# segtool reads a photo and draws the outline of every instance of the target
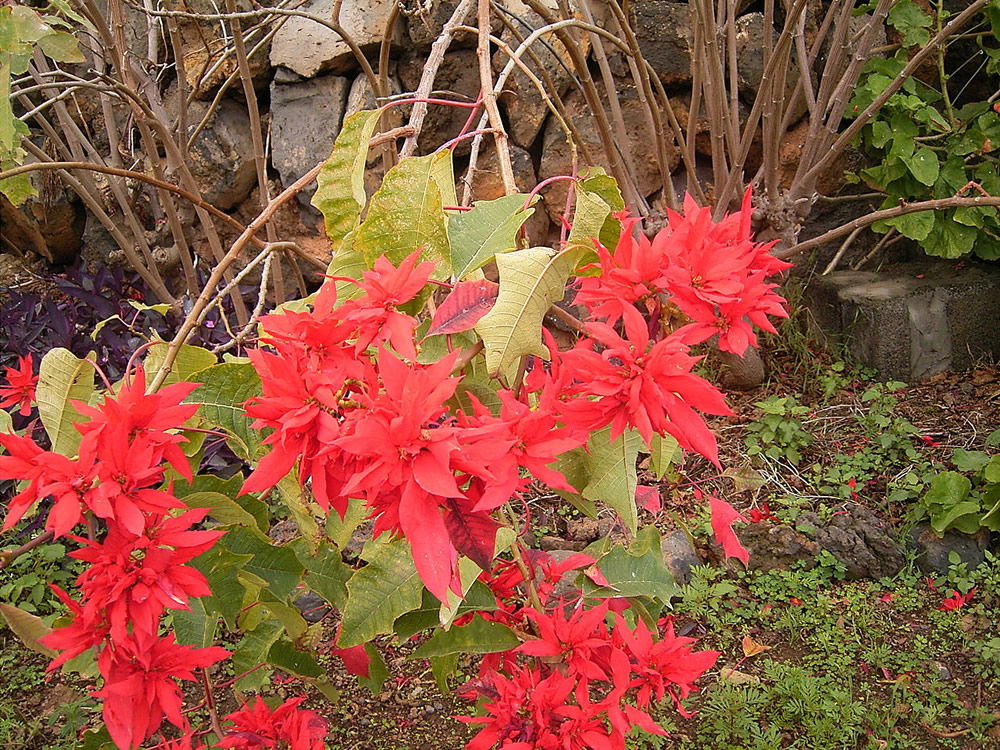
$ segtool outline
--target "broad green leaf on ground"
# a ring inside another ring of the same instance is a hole
[[[178,643],[195,646],[202,648],[214,644],[218,621],[218,614],[207,612],[203,598],[190,598],[189,602],[190,610],[175,610],[171,613],[174,632]]]
[[[272,646],[281,636],[284,631],[283,625],[274,621],[263,621],[237,644],[233,651],[233,669],[236,674],[241,674],[267,661],[268,654]],[[245,691],[256,691],[269,682],[271,669],[268,665],[242,677],[234,684],[237,689]]]
[[[0,603],[0,615],[9,628],[26,647],[36,652],[49,657],[57,656],[57,652],[41,644],[38,640],[52,631],[39,617],[6,603]]]
[[[263,452],[260,442],[261,432],[250,427],[252,420],[246,416],[243,406],[244,401],[261,393],[260,378],[251,364],[235,364],[225,363],[211,366],[196,373],[197,381],[203,383],[189,395],[186,402],[199,404],[199,416],[228,434],[227,442],[236,455],[249,463],[255,463]]]
[[[312,509],[312,505],[306,492],[297,477],[298,471],[293,467],[292,471],[278,482],[276,486],[277,493],[285,506],[289,511],[305,542],[311,550],[317,549],[319,543],[320,529]]]
[[[443,197],[438,183],[443,161],[451,159],[451,151],[445,150],[435,154],[404,159],[387,173],[380,188],[372,197],[366,218],[357,231],[354,240],[354,247],[361,255],[369,268],[384,254],[394,265],[398,265],[418,248],[422,260],[436,262],[434,278],[448,278],[451,274],[450,260],[451,254],[446,215],[443,210]]]
[[[358,226],[360,215],[367,201],[364,185],[364,176],[370,140],[380,117],[381,110],[368,110],[355,113],[346,118],[336,139],[330,156],[324,164],[317,178],[317,189],[311,202],[323,215],[326,232],[331,241],[334,257],[338,254],[345,237]]]
[[[81,435],[73,425],[84,420],[79,411],[72,405],[72,401],[87,402],[94,392],[94,364],[88,360],[78,358],[67,349],[55,348],[46,353],[40,363],[36,395],[40,419],[49,437],[54,452],[71,457],[75,455],[79,446]]]
[[[284,601],[298,585],[304,568],[291,549],[271,544],[267,538],[262,535],[243,528],[230,529],[215,546],[223,546],[236,555],[252,555],[243,563],[243,569],[267,581],[269,591],[280,601]]]
[[[903,159],[911,174],[921,183],[928,186],[933,186],[938,178],[940,165],[937,155],[934,151],[926,147],[920,147],[911,155]]]
[[[930,235],[935,223],[935,211],[918,211],[893,218],[886,221],[884,225],[894,227],[903,235],[916,241],[923,241]]]
[[[177,355],[163,384],[167,385],[179,382],[201,382],[192,378],[194,374],[211,367],[217,363],[217,356],[204,348],[188,345],[182,345],[178,351]],[[165,360],[168,347],[168,342],[160,342],[149,349],[144,362],[144,367],[147,374],[147,382],[151,380],[160,369]]]
[[[392,632],[393,624],[399,616],[420,606],[423,587],[414,565],[409,545],[403,539],[388,543],[375,542],[366,545],[365,558],[369,563],[356,572],[347,583],[348,599],[343,611],[342,628],[338,643],[340,647],[347,648],[370,640],[378,635]]]
[[[642,438],[635,430],[627,430],[614,441],[610,441],[610,426],[591,435],[585,460],[589,480],[581,493],[585,498],[597,502],[602,502],[615,510],[631,533],[636,534],[638,519],[635,498],[635,492],[637,483],[636,464],[639,449],[642,445]]]
[[[500,279],[500,287],[496,305],[476,324],[475,329],[483,340],[488,371],[491,376],[506,375],[522,356],[531,354],[549,360],[548,348],[542,343],[542,322],[550,306],[564,297],[568,278],[575,270],[585,251],[578,246],[560,252],[546,247],[535,247],[496,256]]]
[[[347,583],[354,571],[344,563],[339,549],[327,543],[322,543],[314,555],[303,549],[296,553],[305,570],[304,582],[310,589],[336,608],[342,609],[347,601]]]
[[[483,654],[510,650],[518,646],[521,642],[511,629],[503,625],[476,617],[466,625],[454,627],[447,631],[440,631],[413,652],[413,658],[429,658],[454,654],[471,653]]]
[[[493,200],[474,202],[472,210],[449,215],[448,227],[451,244],[451,260],[454,277],[459,281],[492,260],[494,256],[516,249],[516,234],[533,212],[533,208],[523,209],[528,196],[521,194],[513,194]]]
[[[944,212],[936,215],[936,220],[932,229],[921,246],[928,255],[953,259],[961,257],[971,252],[978,236],[978,230],[974,227],[967,226],[954,221],[951,212]]]
[[[649,525],[640,531],[629,550],[618,544],[599,559],[597,565],[607,581],[607,586],[596,587],[587,583],[587,594],[596,596],[654,597],[667,606],[673,596],[680,594],[680,588],[665,565],[660,545],[660,536],[654,525]]]

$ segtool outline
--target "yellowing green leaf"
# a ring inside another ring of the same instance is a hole
[[[452,251],[451,262],[455,279],[463,279],[493,259],[496,255],[514,250],[516,246],[516,236],[519,229],[532,214],[534,209],[523,209],[527,196],[519,194],[513,194],[489,201],[478,201],[473,204],[473,210],[450,215],[448,225]]]
[[[334,145],[330,156],[324,164],[317,178],[318,186],[311,203],[323,214],[326,232],[332,243],[334,255],[339,250],[346,236],[357,227],[360,214],[367,201],[364,185],[364,174],[371,136],[378,122],[382,110],[368,110],[355,113],[346,118]]]
[[[491,376],[506,374],[522,355],[532,354],[548,361],[549,352],[542,342],[542,322],[550,306],[563,298],[567,281],[583,254],[581,247],[574,247],[560,252],[546,247],[535,247],[496,256],[500,278],[500,288],[496,304],[474,327],[484,341],[487,370]]]
[[[451,160],[451,152],[447,150],[432,155],[404,159],[387,173],[380,188],[372,198],[366,218],[357,231],[353,245],[370,268],[380,256],[386,256],[395,266],[419,248],[421,260],[436,262],[435,277],[442,278],[450,276],[450,245],[442,195],[438,181],[444,160]]]
[[[94,391],[94,367],[91,361],[78,358],[66,348],[55,348],[46,353],[40,363],[36,397],[40,418],[50,439],[53,451],[71,457],[75,455],[79,446],[81,435],[73,425],[85,419],[72,404],[72,400],[87,403]]]
[[[356,572],[347,583],[348,599],[343,611],[341,635],[338,640],[338,646],[345,648],[369,641],[377,635],[392,632],[393,624],[398,616],[420,607],[423,587],[414,565],[409,546],[405,541],[399,540],[388,544],[377,542],[366,545],[367,565]]]

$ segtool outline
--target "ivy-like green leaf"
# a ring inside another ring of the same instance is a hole
[[[348,599],[343,611],[342,628],[338,643],[340,647],[346,648],[369,641],[378,635],[392,632],[393,624],[399,616],[420,606],[423,587],[414,565],[409,546],[403,539],[387,543],[376,541],[366,545],[367,565],[356,572],[347,583]]]
[[[439,632],[413,652],[413,658],[427,658],[467,653],[492,653],[509,650],[518,646],[521,642],[511,629],[503,625],[476,617],[466,625]]]
[[[454,277],[460,280],[489,262],[497,255],[516,249],[516,235],[523,224],[533,214],[534,208],[523,209],[527,195],[513,194],[495,200],[474,202],[472,210],[449,215],[448,226],[451,244],[451,261]]]
[[[261,393],[260,378],[251,364],[223,363],[199,371],[194,375],[202,384],[189,395],[186,402],[199,404],[199,415],[213,425],[226,432],[228,444],[237,456],[250,463],[255,463],[263,452],[260,442],[261,432],[250,427],[252,420],[246,416],[243,404],[248,399]]]
[[[284,601],[298,584],[304,569],[292,549],[271,544],[267,537],[244,528],[234,528],[223,536],[216,546],[222,546],[236,555],[251,555],[242,565],[242,569],[265,580],[271,593],[280,601]]]
[[[582,495],[589,500],[602,502],[616,510],[626,526],[633,534],[637,531],[638,519],[635,497],[637,483],[636,462],[642,439],[635,430],[627,430],[614,441],[610,441],[610,426],[591,435],[585,460],[589,483],[583,488]]]

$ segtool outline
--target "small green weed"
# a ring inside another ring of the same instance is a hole
[[[803,427],[799,417],[809,412],[809,408],[798,404],[794,396],[782,397],[773,396],[755,404],[764,414],[761,418],[747,426],[747,433],[745,440],[748,456],[763,455],[772,458],[783,458],[793,465],[797,465],[801,460],[801,451],[812,442],[812,437]]]

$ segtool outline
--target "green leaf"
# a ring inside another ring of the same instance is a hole
[[[0,410],[0,433],[13,434],[14,432],[13,424],[11,415],[6,411]]]
[[[495,256],[515,249],[517,232],[533,212],[533,208],[523,209],[527,195],[513,194],[495,200],[474,202],[472,210],[449,215],[448,230],[451,242],[451,264],[455,279],[462,279],[492,260]]]
[[[355,531],[365,519],[369,510],[363,501],[355,499],[350,501],[343,519],[335,512],[328,514],[327,521],[325,525],[325,535],[340,549],[344,549],[349,543],[353,536]]]
[[[491,376],[506,376],[521,356],[532,354],[544,360],[549,360],[549,352],[542,342],[542,322],[550,306],[565,296],[567,280],[585,253],[581,247],[575,246],[561,252],[547,247],[535,247],[496,256],[500,277],[498,298],[492,309],[476,324],[475,329],[484,342],[487,370]]]
[[[958,521],[963,517],[969,515],[977,515],[980,509],[978,503],[973,501],[964,501],[956,504],[950,507],[944,512],[930,514],[932,528],[939,534],[943,534],[948,528],[955,526]],[[978,528],[978,518],[977,516],[975,528]]]
[[[38,640],[52,631],[39,617],[9,604],[0,603],[0,615],[10,629],[26,647],[36,652],[49,657],[56,657],[57,652],[41,644]]]
[[[653,597],[668,605],[672,597],[679,595],[681,590],[664,563],[659,532],[650,524],[642,529],[629,549],[617,545],[599,559],[597,565],[609,584],[599,588],[587,583],[587,596],[608,597]]]
[[[216,355],[201,347],[186,345],[181,345],[177,355],[163,384],[167,385],[179,382],[192,382],[193,375],[209,368],[217,363]],[[144,364],[148,380],[151,380],[161,367],[165,360],[168,347],[167,342],[162,342],[149,349]]]
[[[307,586],[326,601],[338,609],[343,609],[348,597],[347,583],[354,571],[343,563],[341,552],[337,548],[327,543],[322,543],[314,555],[304,551],[297,555],[306,571],[304,581]]]
[[[53,451],[69,457],[75,456],[82,436],[72,425],[86,420],[73,405],[72,401],[88,402],[94,392],[94,366],[91,361],[78,358],[67,349],[55,348],[46,353],[40,363],[36,395],[40,419],[50,439]]]
[[[264,621],[242,639],[233,650],[233,669],[236,674],[241,674],[263,663],[267,662],[270,649],[281,636],[284,631],[283,625],[273,621]],[[254,670],[236,681],[235,686],[239,691],[257,691],[268,682],[271,671],[269,667]]]
[[[223,546],[235,555],[252,555],[243,565],[243,569],[265,580],[271,593],[280,601],[285,600],[298,584],[304,569],[291,549],[270,544],[266,536],[242,528],[234,528],[221,538],[217,546]]]
[[[582,222],[580,234],[587,238],[596,237],[603,246],[613,251],[617,244],[622,228],[621,222],[611,214],[625,210],[625,203],[616,180],[599,167],[589,167],[581,171],[581,179],[577,185],[578,195],[580,192],[589,194],[588,198],[596,198],[607,207],[608,212],[601,221],[597,234],[592,234],[598,217],[603,211],[598,201],[586,200],[582,204],[578,197],[574,222],[574,227]]]
[[[445,150],[435,154],[404,159],[387,173],[380,188],[372,197],[367,216],[355,235],[354,246],[370,269],[379,257],[385,256],[396,266],[417,249],[421,250],[421,260],[436,262],[435,278],[445,278],[451,275],[450,263],[451,251],[441,191],[437,180],[441,170],[441,161],[451,160],[451,150]]]
[[[189,483],[183,479],[176,480],[173,486],[175,496],[187,503],[186,496],[197,493],[220,494],[232,500],[254,520],[254,524],[259,531],[266,533],[270,526],[270,516],[267,505],[251,494],[239,495],[243,482],[242,475],[238,474],[228,479],[209,474],[193,476],[193,482]],[[219,510],[238,525],[247,525],[242,521],[235,521],[237,517],[243,518],[233,509]]]
[[[388,670],[384,660],[381,654],[374,644],[367,643],[364,647],[369,659],[369,677],[358,676],[358,681],[360,685],[369,689],[374,695],[380,692],[382,685],[389,676]]]
[[[901,234],[916,241],[923,241],[929,236],[934,227],[935,221],[935,211],[919,211],[902,215],[886,221],[886,225],[895,227]]]
[[[985,468],[983,474],[985,480],[990,483],[1000,483],[1000,455],[993,455]]]
[[[297,469],[293,467],[292,471],[278,482],[276,486],[277,493],[285,506],[290,512],[305,542],[312,551],[318,548],[320,529],[305,490],[299,481],[297,475]]]
[[[370,140],[381,114],[381,110],[368,110],[355,113],[346,118],[336,139],[330,156],[324,164],[317,178],[317,189],[311,202],[323,215],[326,232],[331,241],[334,257],[339,252],[346,236],[358,226],[360,214],[367,201],[364,185],[364,176]]]
[[[672,466],[680,463],[682,455],[678,442],[673,436],[669,435],[664,436],[654,435],[651,447],[650,460],[650,470],[657,479],[663,479],[671,470]]]
[[[228,435],[227,442],[236,455],[249,463],[255,463],[263,452],[260,442],[261,432],[250,427],[252,420],[246,416],[243,405],[248,399],[261,393],[260,378],[251,364],[222,363],[197,371],[197,378],[202,384],[189,395],[186,402],[199,404],[199,413],[201,417]]]
[[[925,252],[930,255],[952,259],[961,257],[968,254],[972,249],[976,241],[978,232],[976,228],[963,225],[954,221],[949,212],[938,219],[935,223],[933,230],[928,236],[922,246]]]
[[[343,611],[342,628],[338,643],[345,648],[369,641],[378,635],[392,632],[393,624],[399,616],[420,606],[423,587],[414,565],[409,545],[403,540],[387,543],[376,541],[366,545],[367,565],[356,572],[347,583],[348,599]]]
[[[203,648],[214,644],[218,621],[217,615],[208,613],[203,598],[190,598],[189,602],[190,610],[175,610],[171,613],[174,632],[178,643],[195,646]]]
[[[911,155],[904,160],[912,175],[921,183],[928,186],[933,186],[939,176],[940,166],[938,158],[934,151],[925,147],[920,147]]]
[[[431,670],[439,689],[443,695],[449,695],[448,679],[454,672],[457,666],[459,654],[451,654],[451,655],[436,657],[430,659]]]
[[[932,23],[930,16],[925,13],[911,0],[898,0],[892,7],[887,16],[887,22],[903,35],[903,47],[926,45],[929,40],[929,33],[927,29]]]
[[[615,510],[631,533],[636,534],[638,517],[635,500],[635,492],[637,484],[636,463],[639,449],[643,439],[633,430],[627,430],[614,441],[610,441],[610,426],[591,435],[587,445],[588,451],[585,459],[589,481],[582,491],[582,495],[589,500],[602,502]]]
[[[924,505],[934,505],[951,506],[965,499],[971,490],[971,481],[966,477],[956,472],[947,471],[941,473],[934,477],[928,490],[925,494],[922,501]]]
[[[477,617],[466,625],[452,628],[446,631],[440,631],[413,652],[413,658],[427,658],[445,656],[455,654],[473,653],[480,654],[507,651],[520,645],[521,641],[509,627]]]
[[[242,526],[254,529],[258,529],[257,519],[229,496],[216,492],[194,492],[179,498],[190,508],[209,508],[208,516],[221,525],[231,525]]]
[[[990,456],[984,452],[978,451],[970,451],[960,448],[953,451],[952,460],[958,470],[962,472],[977,472],[983,469],[990,461]]]
[[[267,660],[270,664],[298,677],[316,679],[324,676],[325,672],[311,653],[296,649],[294,644],[281,638],[273,644],[268,653]]]
[[[307,630],[309,626],[298,608],[275,600],[265,591],[261,592],[259,606],[269,612],[275,620],[281,623],[288,635],[295,639],[300,638]]]
[[[401,641],[405,641],[417,633],[436,627],[439,623],[439,618],[441,603],[428,591],[424,589],[420,606],[399,616],[394,622],[393,631]]]
[[[234,631],[237,627],[237,616],[244,603],[246,589],[239,579],[238,574],[246,563],[253,557],[249,554],[234,554],[220,544],[217,544],[194,559],[191,564],[205,576],[212,591],[212,595],[203,599],[206,611],[217,612],[223,616],[228,627]]]
[[[79,48],[76,38],[71,34],[65,31],[54,31],[38,39],[38,45],[45,55],[57,62],[68,63],[81,63],[87,61]]]

